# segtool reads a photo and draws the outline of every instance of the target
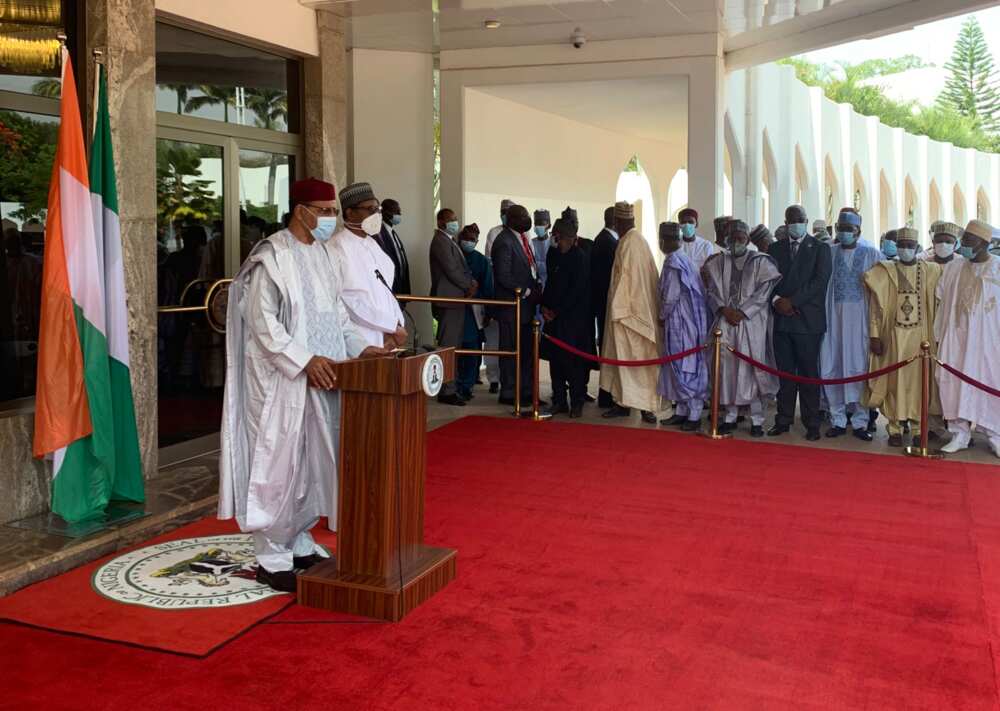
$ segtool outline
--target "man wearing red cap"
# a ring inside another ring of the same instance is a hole
[[[334,362],[350,358],[384,355],[386,350],[369,346],[352,323],[343,302],[341,268],[324,246],[336,229],[338,215],[333,185],[309,178],[292,185],[289,227],[256,244],[230,286],[227,319],[227,368],[222,429],[219,518],[236,518],[242,531],[252,532],[258,564],[257,579],[277,590],[295,592],[295,569],[305,569],[326,555],[308,533],[322,515],[336,528],[340,403]]]

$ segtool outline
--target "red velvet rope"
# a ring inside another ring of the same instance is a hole
[[[584,352],[554,337],[543,333],[543,336],[556,346],[572,354],[592,362],[609,365],[631,367],[638,367],[660,365],[680,360],[695,354],[708,347],[704,344],[679,353],[656,359],[629,361],[605,358]]]
[[[824,380],[795,375],[778,370],[759,362],[748,356],[735,350],[731,347],[726,346],[736,357],[759,369],[777,377],[799,383],[814,385],[841,385],[862,382],[866,380],[878,378],[898,370],[916,360],[916,356],[879,370],[850,377]]]
[[[982,383],[961,372],[949,365],[935,358],[935,361],[948,372],[968,384],[996,397],[1000,397],[1000,390],[993,388]]]

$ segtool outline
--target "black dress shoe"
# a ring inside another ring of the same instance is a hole
[[[868,432],[866,427],[864,428],[858,428],[853,430],[853,436],[858,439],[867,442],[871,442],[874,438],[872,434]]]
[[[569,406],[565,403],[554,403],[547,411],[548,415],[554,416],[560,414],[566,414],[570,412]]]
[[[624,417],[628,417],[632,414],[630,408],[620,407],[622,406],[614,405],[612,407],[602,414],[602,418],[608,419]]]
[[[878,427],[877,422],[879,415],[878,411],[875,409],[869,409],[869,422],[867,428],[868,432],[875,433]]]
[[[812,428],[807,430],[805,437],[806,441],[819,441],[821,438],[820,432],[818,428]]]
[[[727,423],[724,422],[719,424],[717,430],[718,434],[730,434],[737,429],[737,422]]]
[[[649,411],[641,411],[641,418],[644,423],[651,424],[657,424],[657,420],[655,414]]]
[[[681,430],[685,432],[695,432],[701,430],[701,420],[686,420],[681,426]]]
[[[293,571],[280,571],[274,572],[268,571],[262,566],[258,566],[256,574],[256,578],[257,582],[267,585],[273,589],[282,592],[295,593],[297,589],[296,577]]]
[[[507,405],[512,406],[514,405],[514,401],[513,397],[499,397],[498,400],[498,404],[503,405]]]
[[[750,432],[751,437],[758,438],[764,437],[764,431],[762,425],[752,425]]]
[[[582,417],[582,412],[583,408],[582,405],[574,405],[569,412],[569,417],[572,419],[576,419]]]
[[[687,422],[688,420],[686,416],[679,415],[675,415],[670,418],[661,420],[660,419],[660,424],[666,426],[680,426]]]
[[[587,403],[593,403],[597,400],[596,399],[588,393],[584,393],[584,401]]]
[[[767,435],[770,437],[774,437],[782,435],[788,433],[790,430],[790,426],[776,424],[767,431]]]
[[[894,447],[902,447],[903,440],[901,434],[890,434],[888,440],[889,446]]]
[[[465,406],[465,401],[457,394],[453,394],[449,395],[439,395],[437,399],[440,404],[455,406]]]
[[[826,433],[826,438],[834,438],[839,437],[845,435],[847,431],[846,428],[841,427],[837,426],[832,426]]]
[[[295,569],[305,570],[327,559],[317,554],[312,554],[310,555],[300,557],[296,555],[293,559],[293,565]]]
[[[499,383],[491,383],[489,387],[489,393],[491,394],[495,394],[499,393]]]

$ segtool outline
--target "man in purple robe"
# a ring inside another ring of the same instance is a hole
[[[664,330],[664,342],[666,355],[687,351],[704,343],[708,330],[708,314],[703,285],[698,272],[691,260],[681,249],[682,232],[679,223],[667,222],[659,226],[659,246],[665,257],[659,283],[660,310],[659,317]],[[677,361],[663,364],[659,376],[658,391],[661,396],[676,403],[673,417],[660,422],[665,425],[680,425],[683,431],[696,431],[700,428],[702,412],[708,389],[708,371],[704,350]]]

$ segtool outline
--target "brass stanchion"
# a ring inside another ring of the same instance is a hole
[[[730,434],[719,433],[718,429],[720,386],[720,374],[722,339],[722,329],[716,328],[713,333],[713,376],[711,400],[710,423],[710,432],[700,432],[702,436],[715,440],[730,438]]]
[[[522,347],[521,340],[521,326],[520,322],[521,312],[521,299],[522,289],[516,287],[515,292],[515,301],[516,299],[515,312],[514,330],[515,340],[515,381],[514,404],[513,416],[520,417],[521,407],[521,351]]]
[[[925,341],[921,343],[921,404],[920,427],[920,446],[907,446],[904,451],[907,456],[934,459],[941,459],[944,455],[938,450],[930,450],[928,446],[929,434],[929,411],[931,384],[931,366],[930,343]]]
[[[533,379],[532,402],[532,418],[535,422],[551,418],[551,413],[541,413],[539,408],[540,394],[539,375],[540,353],[541,323],[536,319],[532,321],[533,337]]]

